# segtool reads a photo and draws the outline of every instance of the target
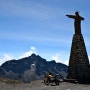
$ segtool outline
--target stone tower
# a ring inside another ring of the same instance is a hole
[[[75,15],[65,15],[68,16],[70,18],[72,18],[76,21],[74,22],[75,34],[74,33],[72,43],[70,57],[69,61],[68,76],[69,79],[75,79],[81,82],[83,81],[87,82],[86,81],[90,80],[90,71],[89,66],[90,68],[89,63],[89,61],[85,45],[82,33],[81,32],[81,20],[84,20],[84,18],[80,16],[78,12],[75,12]]]

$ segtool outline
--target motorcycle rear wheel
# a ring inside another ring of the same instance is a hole
[[[55,84],[58,85],[59,85],[59,81],[56,81]]]

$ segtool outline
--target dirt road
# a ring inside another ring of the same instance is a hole
[[[90,85],[76,84],[69,83],[65,82],[60,83],[60,85],[56,86],[55,84],[51,84],[47,86],[47,85],[44,84],[43,81],[39,80],[37,81],[32,81],[34,82],[23,84],[25,83],[17,84],[8,84],[0,82],[0,90],[90,90]]]

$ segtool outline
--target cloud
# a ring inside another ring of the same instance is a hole
[[[58,62],[68,65],[68,60],[63,60],[60,54],[61,53],[58,53],[56,54],[51,57],[53,61],[54,59],[57,63]]]
[[[89,60],[89,64],[90,62],[90,56],[88,56]]]
[[[34,53],[36,54],[36,49],[33,45],[31,48],[30,46],[30,50],[24,53],[20,56],[19,57],[18,59],[30,56],[31,55]],[[16,58],[8,54],[4,54],[0,59],[0,66],[5,62],[13,59],[17,59]]]
[[[63,63],[67,65],[69,65],[69,60],[64,60]]]
[[[7,54],[6,54],[1,58],[0,59],[0,65],[1,65],[5,62],[9,60],[11,60],[15,58]]]
[[[60,58],[60,54],[58,53],[52,56],[52,60],[55,60],[57,62],[61,62]]]
[[[33,45],[31,48],[30,46],[30,50],[22,54],[19,58],[22,58],[30,56],[34,53],[36,54],[36,49]]]
[[[68,57],[65,57],[65,53],[64,55],[59,53],[54,54],[52,57],[51,55],[51,60],[56,60],[54,61],[58,62],[68,65],[68,61],[70,61],[66,58]],[[32,46],[31,46],[29,51],[25,52],[17,58],[17,60],[23,58],[30,56],[34,53],[37,54],[37,52],[36,47]],[[16,58],[8,54],[6,54],[1,58],[0,59],[0,65],[1,65],[5,62],[9,60],[16,59]],[[48,61],[48,58],[47,59]],[[64,58],[64,59],[63,60],[63,58]],[[65,61],[65,59],[66,59],[66,60]]]

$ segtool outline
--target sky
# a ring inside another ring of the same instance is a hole
[[[70,14],[73,15],[75,14],[75,11],[79,11],[79,14],[86,19],[81,23],[82,32],[84,39],[88,55],[89,58],[90,56],[90,14],[89,10],[90,6],[90,0],[0,0],[0,65],[6,61],[8,60],[15,59],[17,59],[16,60],[21,58],[30,56],[33,53],[37,54],[35,55],[40,55],[41,57],[46,59],[47,61],[56,60],[56,62],[58,62],[63,63],[68,65],[70,54],[72,39],[72,38],[74,34],[74,20],[67,17],[66,18],[66,14]]]

